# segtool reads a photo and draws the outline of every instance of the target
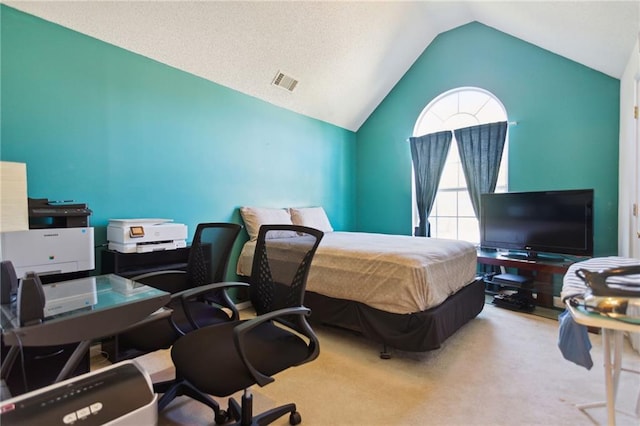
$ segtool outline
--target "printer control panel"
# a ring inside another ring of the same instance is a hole
[[[130,226],[129,230],[129,234],[131,238],[141,238],[145,236],[144,227],[142,226]]]

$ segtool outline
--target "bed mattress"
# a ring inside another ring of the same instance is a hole
[[[475,280],[476,272],[476,250],[474,245],[465,241],[383,234],[348,232],[330,232],[325,234],[314,256],[307,281],[307,290],[333,298],[356,301],[390,313],[405,314],[423,311],[437,306],[459,290]],[[237,265],[237,274],[243,276],[250,276],[255,242],[249,241],[243,247]],[[282,238],[283,250],[290,249],[295,245],[295,238]]]

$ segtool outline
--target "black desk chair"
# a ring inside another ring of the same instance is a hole
[[[313,361],[319,355],[319,341],[305,318],[311,313],[303,304],[307,275],[315,252],[323,235],[321,231],[307,227],[292,225],[264,225],[260,228],[253,260],[250,287],[250,298],[258,316],[247,320],[240,320],[201,328],[179,338],[173,346],[171,353],[177,374],[195,388],[205,393],[219,397],[227,397],[244,388],[241,407],[234,399],[229,399],[228,412],[214,410],[216,423],[220,424],[232,419],[240,425],[260,425],[269,424],[285,414],[290,413],[289,422],[293,425],[301,423],[301,418],[294,403],[281,406],[255,416],[252,415],[252,397],[249,387],[255,384],[264,386],[275,380],[271,376],[290,367]],[[236,283],[219,283],[211,288],[232,287]]]
[[[145,352],[150,352],[161,349],[167,349],[180,337],[200,327],[237,320],[239,316],[238,310],[224,288],[219,288],[189,297],[181,297],[185,292],[208,284],[224,281],[232,247],[241,229],[241,225],[230,223],[202,223],[197,226],[189,253],[187,271],[159,271],[141,275],[131,279],[173,294],[169,306],[173,311],[170,317],[147,323],[124,332],[117,337],[123,345]],[[158,409],[161,410],[178,395],[188,395],[218,410],[218,404],[211,398],[197,391],[177,375],[176,379],[154,384],[154,391],[162,395],[158,403]]]

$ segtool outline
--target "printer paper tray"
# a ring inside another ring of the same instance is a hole
[[[109,242],[108,247],[109,250],[117,251],[123,253],[147,253],[156,251],[171,250],[186,247],[186,241],[182,240],[178,240],[176,241],[142,244],[122,244],[113,242]]]

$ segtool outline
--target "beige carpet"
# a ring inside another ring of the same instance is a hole
[[[589,371],[564,359],[557,347],[558,321],[503,309],[487,304],[481,314],[446,341],[439,350],[423,353],[394,352],[392,360],[379,359],[379,346],[345,331],[328,328],[315,328],[321,342],[321,354],[316,361],[284,372],[277,376],[275,382],[263,388],[254,387],[254,411],[258,412],[276,405],[295,401],[306,426],[348,425],[589,425],[595,423],[577,408],[576,404],[604,400],[601,335],[591,334],[594,367]],[[168,406],[158,419],[161,425],[203,425],[214,424],[211,410],[182,396]],[[172,377],[173,371],[167,350],[137,358],[155,380]],[[632,413],[640,388],[640,376],[623,372],[617,406]],[[625,339],[624,367],[640,370],[640,355],[632,350]],[[606,424],[606,411],[602,408],[588,410],[598,423]],[[618,425],[638,425],[638,420],[618,413]],[[275,425],[288,425],[288,419],[285,415]]]

